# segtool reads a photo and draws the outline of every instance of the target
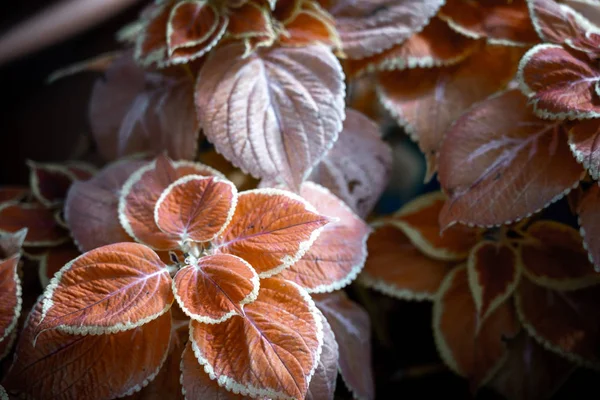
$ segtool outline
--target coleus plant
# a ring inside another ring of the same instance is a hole
[[[518,224],[488,229],[455,225],[440,233],[439,215],[444,206],[445,196],[440,192],[433,192],[415,199],[393,215],[373,222],[375,229],[369,240],[369,259],[359,279],[366,286],[399,299],[433,301],[432,327],[437,348],[442,360],[452,371],[469,379],[474,391],[487,383],[511,398],[547,397],[569,375],[575,365],[597,368],[599,361],[598,347],[599,333],[595,309],[600,291],[600,276],[589,262],[578,231],[565,224],[543,219],[528,219]]]
[[[321,315],[308,293],[328,293],[349,283],[361,269],[366,255],[366,238],[370,230],[349,208],[325,189],[313,183],[304,183],[300,196],[278,189],[259,189],[237,193],[235,186],[212,168],[189,162],[173,162],[163,156],[151,162],[129,159],[111,164],[89,181],[76,182],[69,191],[65,207],[67,223],[79,247],[87,252],[65,265],[52,280],[31,313],[16,350],[15,360],[4,382],[11,392],[23,392],[38,398],[87,395],[96,398],[110,398],[133,393],[156,379],[148,388],[161,393],[174,385],[178,393],[180,374],[186,398],[232,391],[246,396],[276,398],[305,398],[311,381],[325,397],[333,396],[338,365],[338,346],[328,323]],[[373,398],[370,373],[356,370],[349,357],[359,355],[370,328],[365,314],[341,294],[323,294],[315,299],[346,347],[340,353],[340,370],[351,388],[364,398]],[[132,346],[140,351],[124,366],[119,356],[119,348]],[[89,371],[81,377],[63,357],[80,359]],[[51,368],[56,372],[31,380],[30,368]],[[190,344],[175,338],[189,324]],[[68,355],[54,356],[56,348],[69,347]],[[87,354],[91,347],[110,351]],[[343,333],[352,325],[359,335]],[[332,218],[320,215],[307,200]],[[240,354],[247,354],[245,361],[239,359]],[[177,359],[182,359],[182,373]],[[146,245],[131,242],[133,238]]]

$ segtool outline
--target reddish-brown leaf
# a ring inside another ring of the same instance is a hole
[[[170,250],[179,248],[179,237],[162,231],[157,226],[155,220],[155,206],[161,195],[166,188],[178,179],[187,175],[220,176],[218,172],[204,165],[184,161],[172,162],[168,157],[161,155],[155,160],[142,167],[132,174],[124,184],[120,194],[118,209],[119,219],[126,232],[137,241],[144,243],[157,250]]]
[[[508,342],[508,356],[506,361],[496,373],[488,385],[508,399],[521,400],[548,400],[554,393],[566,380],[576,367],[564,358],[546,350],[524,331],[514,339]]]
[[[451,263],[434,259],[423,253],[413,244],[403,231],[393,225],[384,225],[377,228],[370,236],[368,242],[368,250],[369,254],[364,269],[359,277],[360,283],[393,297],[408,300],[433,300],[444,278],[451,269]]]
[[[366,242],[371,229],[341,201],[325,188],[311,182],[305,182],[302,187],[300,194],[316,208],[319,213],[339,220],[326,225],[322,232],[306,253],[295,263],[281,272],[281,277],[295,282],[306,289],[310,293],[330,292],[342,288],[354,280],[363,267],[367,256],[367,247]]]
[[[371,120],[359,112],[347,108],[343,129],[337,141],[324,159],[315,168],[310,179],[329,189],[338,197],[343,200],[361,217],[366,217],[372,210],[388,183],[391,172],[392,162],[391,148],[381,138],[379,127]]]
[[[238,202],[233,218],[221,236],[213,242],[218,252],[234,254],[247,261],[258,273],[261,278],[275,275],[297,262],[310,248],[328,223],[333,221],[329,218],[319,214],[312,205],[300,197],[290,192],[274,189],[257,189],[239,193]]]
[[[21,282],[18,275],[18,268],[20,255],[16,254],[6,259],[0,261],[0,293],[3,293],[0,297],[0,344],[10,339],[10,336],[15,328],[21,311],[22,303],[22,293]]]
[[[187,316],[199,322],[213,324],[222,322],[236,315],[244,315],[243,306],[255,301],[259,293],[259,278],[251,265],[239,257],[227,254],[216,254],[202,257],[191,264],[178,271],[173,280],[173,290],[178,303]]]
[[[41,400],[94,399],[109,399],[126,396],[140,390],[157,375],[167,356],[171,331],[171,314],[167,313],[155,320],[129,331],[106,335],[72,335],[56,330],[45,331],[37,336],[36,328],[41,318],[41,303],[38,303],[29,317],[16,349],[16,355],[10,370],[3,380],[3,385],[12,393],[20,393]]]
[[[562,197],[578,184],[583,174],[582,168],[572,156],[568,147],[564,128],[558,123],[538,119],[527,104],[527,99],[517,90],[510,90],[480,103],[456,121],[447,134],[439,156],[439,180],[448,199],[440,215],[441,225],[446,226],[458,222],[486,226],[499,225],[524,218],[542,209]]]
[[[437,156],[447,129],[459,116],[475,103],[482,100],[504,88],[513,77],[517,70],[518,63],[523,52],[520,48],[504,46],[486,46],[470,55],[465,61],[456,65],[445,67],[385,72],[378,74],[378,91],[379,97],[385,108],[394,116],[396,120],[418,143],[428,162],[427,180],[431,179],[437,168]]]
[[[405,41],[379,54],[357,60],[349,60],[343,64],[347,75],[352,77],[364,74],[362,73],[389,70],[397,70],[417,68],[426,68],[452,65],[462,61],[480,47],[480,43],[478,41],[463,35],[450,28],[446,22],[434,17],[422,31],[414,34]]]
[[[65,219],[74,241],[80,251],[85,252],[101,246],[133,240],[123,228],[119,222],[118,213],[118,205],[121,188],[131,174],[147,163],[142,161],[130,160],[121,160],[108,165],[90,180],[74,182],[69,191],[65,202],[64,213]]]
[[[471,251],[467,263],[469,284],[479,319],[483,321],[509,298],[514,292],[521,278],[521,268],[516,250],[505,242],[480,241]]]
[[[66,166],[57,164],[43,164],[30,161],[28,163],[30,171],[30,177],[29,181],[31,190],[36,199],[45,206],[50,208],[61,204],[64,200],[71,184],[79,178]]]
[[[504,0],[480,0],[476,1],[448,0],[440,11],[439,16],[450,24],[452,28],[464,35],[474,38],[486,38],[490,42],[505,45],[525,45],[536,43],[538,39],[530,18],[526,0],[514,0],[508,2]]]
[[[171,10],[167,27],[167,40],[169,55],[172,61],[179,62],[187,62],[195,58],[201,57],[216,45],[221,38],[227,28],[228,20],[227,16],[222,16],[217,8],[212,4],[207,1],[201,0],[189,0],[176,3]],[[193,48],[197,49],[192,57],[179,60],[173,56],[177,49],[184,48]]]
[[[600,243],[597,239],[600,235],[600,187],[595,184],[586,193],[579,206],[579,218],[580,232],[583,239],[584,246],[587,250],[589,259],[594,265],[596,271],[600,271]]]
[[[140,152],[156,154],[166,151],[169,156],[175,159],[193,159],[196,154],[200,123],[196,120],[193,96],[193,78],[181,70],[169,75],[156,72],[148,72],[135,64],[129,54],[115,61],[104,78],[97,81],[92,92],[89,109],[91,128],[100,153],[105,159],[110,160]]]
[[[237,189],[233,183],[216,177],[210,177],[198,175],[187,175],[170,184],[162,193],[156,203],[154,213],[155,222],[159,229],[168,234],[178,237],[181,243],[191,242],[206,242],[212,240],[222,233],[233,216],[237,201]]]
[[[332,329],[339,347],[339,369],[342,379],[357,399],[371,400],[375,398],[375,391],[371,360],[371,326],[368,314],[360,306],[349,299],[343,291],[337,291],[330,294],[316,295],[315,300],[318,307],[326,318]]]
[[[165,0],[167,1],[155,2],[147,7],[142,13],[134,29],[139,32],[133,39],[135,42],[135,49],[134,54],[135,60],[143,66],[147,67],[154,64],[161,68],[168,64],[167,27],[169,20],[171,11],[176,0]],[[142,28],[140,33],[139,28]]]
[[[20,201],[28,195],[29,191],[28,187],[22,186],[2,186],[0,189],[0,204],[6,202],[16,201]]]
[[[592,119],[578,123],[569,130],[568,139],[570,148],[576,160],[586,168],[591,177],[596,180],[600,179],[600,120]]]
[[[133,329],[157,318],[168,311],[174,299],[171,289],[171,279],[167,268],[153,251],[145,246],[134,243],[119,243],[98,248],[88,252],[68,263],[54,276],[44,293],[40,330],[46,331],[55,328],[71,334],[100,334],[120,332]]]
[[[477,388],[489,381],[505,359],[507,351],[503,338],[516,336],[520,328],[514,314],[514,308],[510,302],[503,303],[483,321],[478,318],[475,304],[469,288],[467,269],[463,266],[453,270],[445,279],[434,303],[433,314],[433,327],[435,340],[438,351],[444,362],[455,372],[470,379],[472,385]]]
[[[41,286],[44,288],[48,285],[53,276],[65,265],[72,260],[81,255],[81,252],[71,243],[67,243],[59,246],[50,248],[43,254],[39,257],[38,274]]]
[[[600,273],[594,271],[593,265],[588,259],[588,255],[582,244],[582,238],[577,230],[569,226],[553,221],[536,221],[527,230],[527,240],[522,242],[520,248],[521,258],[526,276],[538,285],[557,290],[573,290],[595,285],[600,283]]]
[[[279,37],[279,41],[284,45],[299,46],[307,46],[322,43],[334,49],[342,48],[342,45],[336,27],[336,22],[329,13],[319,6],[316,1],[302,1],[291,17],[284,22],[285,30]]]
[[[336,26],[343,44],[343,49],[350,59],[359,59],[376,54],[404,41],[417,32],[421,31],[445,2],[441,0],[319,0],[333,16],[336,22]]]
[[[516,295],[516,303],[519,317],[530,335],[548,349],[557,353],[576,363],[596,367],[600,365],[598,350],[600,343],[600,322],[597,311],[597,306],[600,299],[600,285],[575,291],[562,292],[544,288],[524,279],[519,288]]]
[[[23,243],[24,246],[38,247],[55,246],[63,243],[69,240],[68,232],[58,225],[54,217],[54,212],[43,205],[38,203],[29,203],[8,202],[0,204],[0,234],[5,233],[14,233],[24,228],[27,228],[27,235]]]
[[[198,113],[206,136],[215,145],[216,149],[235,165],[257,177],[284,183],[291,188],[297,189],[336,141],[345,115],[344,106],[345,87],[339,62],[327,47],[319,45],[295,48],[281,47],[259,50],[244,58],[245,45],[235,43],[221,47],[212,53],[200,72],[196,89],[196,101]]]
[[[305,398],[309,384],[317,366],[323,344],[323,335],[322,322],[318,310],[306,292],[294,283],[281,279],[271,278],[262,280],[258,299],[245,307],[245,316],[236,316],[218,324],[204,324],[192,320],[190,335],[195,356],[209,374],[212,379],[217,379],[220,385],[235,392],[254,397],[262,396],[274,399]]]
[[[422,195],[406,204],[387,221],[402,230],[416,247],[425,255],[433,259],[447,261],[457,261],[466,259],[471,248],[479,241],[481,234],[481,229],[467,227],[460,225],[453,226],[442,231],[439,220],[440,213],[446,200],[446,196],[441,192],[437,191]]]
[[[248,2],[235,9],[229,16],[229,23],[227,29],[226,35],[235,39],[254,38],[259,38],[267,43],[272,42],[275,38],[275,33],[273,29],[273,25],[271,20],[269,8],[257,2]]]
[[[596,84],[600,79],[600,68],[584,54],[568,50],[561,46],[552,44],[541,44],[528,51],[523,57],[520,63],[518,78],[521,90],[530,100],[536,114],[545,119],[586,119],[600,117],[600,97],[596,90]]]

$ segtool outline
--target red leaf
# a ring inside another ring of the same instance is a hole
[[[8,202],[0,204],[0,233],[14,233],[24,228],[27,228],[27,235],[23,244],[25,246],[38,247],[55,246],[64,243],[69,240],[68,232],[59,226],[55,220],[53,211],[38,203],[29,203]]]
[[[576,363],[594,367],[600,366],[600,362],[597,350],[600,343],[599,318],[598,320],[597,306],[600,299],[600,293],[599,286],[573,291],[566,292],[556,291],[538,286],[524,279],[516,295],[516,304],[519,316],[528,333],[546,348]]]
[[[440,17],[449,23],[452,28],[464,35],[474,38],[487,38],[488,42],[504,45],[526,45],[536,43],[538,39],[530,18],[526,0],[516,0],[508,2],[495,0],[480,0],[475,2],[458,0],[447,0],[445,5],[440,11]]]
[[[480,103],[460,118],[448,132],[440,153],[439,163],[440,167],[439,176],[440,184],[449,198],[440,215],[440,222],[444,227],[457,222],[486,226],[498,225],[521,219],[539,211],[562,197],[578,184],[583,172],[570,153],[563,128],[560,124],[539,119],[534,115],[525,98],[518,90],[510,90]]]
[[[321,0],[321,3],[327,3],[326,7],[333,16],[336,22],[336,26],[343,44],[343,49],[350,59],[359,59],[376,54],[404,41],[417,32],[421,31],[444,3],[444,1],[438,0],[361,0],[351,1],[347,0],[327,1]]]
[[[171,329],[171,315],[167,313],[155,320],[129,331],[106,335],[73,335],[54,330],[42,332],[34,343],[36,328],[41,318],[41,303],[38,303],[29,317],[16,349],[14,361],[3,383],[9,392],[22,393],[39,400],[95,399],[109,399],[126,396],[139,390],[146,385],[157,375],[167,356]]]
[[[425,255],[433,259],[447,261],[457,261],[466,259],[472,247],[481,239],[481,229],[467,227],[458,225],[450,227],[442,231],[439,220],[440,215],[447,197],[440,191],[422,195],[406,204],[387,221],[403,231],[414,245]]]
[[[203,55],[212,49],[219,41],[227,28],[228,18],[226,15],[222,15],[215,6],[206,1],[200,0],[194,0],[190,1],[178,2],[171,10],[167,27],[167,41],[169,53],[172,63],[188,62]],[[175,56],[177,50],[183,48],[191,48],[195,48],[195,52],[192,56],[179,58]]]
[[[596,84],[600,79],[600,69],[585,55],[567,50],[559,45],[547,44],[542,44],[531,49],[524,55],[520,63],[518,78],[521,90],[530,100],[537,115],[546,119],[586,119],[600,117],[600,97],[596,91]]]
[[[222,322],[236,315],[244,315],[243,306],[256,300],[259,293],[259,278],[251,265],[241,258],[227,254],[216,254],[202,257],[178,271],[174,278],[173,290],[178,303],[187,316],[199,322],[213,324]]]
[[[538,35],[545,41],[557,44],[564,44],[572,49],[579,50],[593,54],[598,54],[598,45],[600,45],[600,35],[598,32],[598,28],[587,20],[592,14],[588,13],[580,14],[568,6],[574,3],[566,1],[564,5],[552,0],[528,0],[531,17],[532,22]],[[595,4],[592,8],[598,8]]]
[[[452,263],[436,260],[427,255],[422,253],[400,229],[393,225],[384,225],[379,227],[370,236],[368,242],[369,255],[364,269],[359,277],[359,283],[393,297],[406,300],[433,300],[444,278],[450,270]]]
[[[323,332],[324,334],[322,352],[314,374],[311,380],[309,388],[305,400],[333,400],[334,397],[338,372],[339,347],[332,329],[325,317],[321,313],[321,317],[323,324]]]
[[[0,189],[0,204],[7,202],[16,201],[21,201],[26,197],[29,192],[28,188],[24,186],[2,186]]]
[[[336,22],[329,13],[328,13],[314,1],[299,2],[300,6],[295,8],[293,14],[289,18],[284,21],[285,33],[279,36],[279,40],[283,45],[292,46],[307,46],[322,43],[334,49],[342,48],[342,45],[336,27]]]
[[[330,50],[323,46],[313,46],[294,48],[275,48],[256,51],[244,59],[245,46],[241,44],[230,44],[212,52],[199,74],[196,95],[197,110],[206,136],[229,161],[256,177],[282,182],[296,190],[336,141],[344,118],[344,99],[345,89],[340,65]]]
[[[592,264],[588,259],[588,255],[582,245],[582,238],[577,230],[568,226],[552,221],[536,221],[527,230],[527,240],[522,242],[520,248],[521,258],[526,276],[538,285],[557,290],[570,290],[579,289],[600,283],[600,273],[595,272]]]
[[[229,23],[227,29],[227,36],[237,39],[258,38],[266,45],[272,44],[276,36],[271,19],[271,13],[269,8],[262,4],[254,2],[246,2],[229,15]]]
[[[221,236],[213,241],[216,251],[236,255],[247,261],[258,273],[261,278],[273,276],[294,264],[309,250],[324,228],[332,220],[317,213],[313,206],[300,197],[290,192],[274,189],[257,189],[239,193],[238,202],[233,218]]]
[[[581,202],[579,209],[579,218],[580,232],[583,239],[583,243],[588,252],[588,259],[594,264],[595,270],[600,272],[600,241],[597,240],[600,234],[600,187],[593,185],[588,191]]]
[[[434,16],[422,31],[414,34],[405,41],[379,54],[357,60],[348,60],[344,65],[346,71],[349,76],[357,76],[367,72],[436,67],[452,65],[462,61],[480,47],[480,43],[476,40],[463,35],[450,28],[446,22]]]
[[[135,64],[129,55],[117,60],[106,73],[105,78],[97,81],[93,89],[90,102],[89,113],[92,132],[99,147],[99,151],[105,159],[110,160],[140,152],[156,154],[166,151],[168,155],[175,159],[195,159],[200,125],[196,119],[193,98],[193,79],[183,72],[173,73],[169,75],[156,72],[147,72]]]
[[[231,182],[215,177],[209,177],[197,175],[187,175],[170,184],[162,193],[155,205],[154,216],[155,222],[159,229],[168,234],[178,237],[183,244],[189,241],[198,242],[206,242],[214,239],[223,232],[233,215],[237,201],[237,189]]]
[[[310,293],[330,292],[342,288],[354,280],[363,267],[367,256],[367,249],[366,242],[371,229],[343,203],[326,189],[311,182],[305,182],[302,187],[300,194],[313,205],[315,206],[318,212],[340,220],[327,224],[323,230],[307,252],[295,263],[281,272],[281,277],[295,282],[306,289]]]
[[[508,356],[506,361],[496,373],[488,385],[508,399],[521,400],[545,400],[550,398],[565,381],[576,367],[566,359],[546,350],[538,344],[527,333],[522,333],[516,338],[508,342]]]
[[[237,393],[254,397],[263,396],[275,399],[304,398],[317,365],[323,344],[322,322],[319,313],[309,295],[298,286],[289,281],[271,278],[262,280],[259,296],[254,302],[245,306],[245,317],[237,316],[219,324],[204,324],[192,320],[190,335],[194,352],[198,360],[213,379],[217,379],[220,385]]]
[[[505,88],[516,72],[519,60],[523,52],[520,48],[503,46],[487,46],[467,57],[465,61],[456,65],[442,68],[428,68],[386,72],[378,74],[378,94],[383,105],[414,140],[418,141],[420,148],[427,158],[428,166],[426,180],[430,180],[437,169],[437,156],[447,129],[464,112],[475,103]]]
[[[521,269],[516,251],[506,243],[487,241],[481,241],[472,250],[469,256],[467,266],[469,285],[479,318],[483,321],[507,300],[513,293],[519,283],[521,276]]]
[[[131,241],[133,240],[123,228],[119,222],[118,213],[119,196],[123,185],[130,175],[147,163],[142,161],[130,160],[121,160],[108,165],[88,181],[79,181],[74,183],[69,191],[65,202],[64,213],[66,221],[74,241],[80,251],[84,252],[99,247],[110,244]]]
[[[32,193],[38,201],[48,208],[60,205],[64,200],[68,190],[72,183],[79,178],[65,166],[57,164],[39,164],[29,160],[28,164],[30,171],[30,186]]]
[[[455,372],[470,379],[473,386],[478,387],[483,385],[491,379],[494,373],[504,360],[507,352],[503,338],[516,336],[520,328],[516,319],[511,302],[506,302],[495,309],[484,322],[477,317],[477,310],[469,286],[466,267],[457,267],[445,279],[434,303],[433,314],[433,327],[436,346],[443,361]]]
[[[375,392],[371,360],[371,327],[369,316],[360,306],[348,299],[342,290],[335,293],[315,296],[316,304],[327,319],[335,335],[336,340],[339,346],[339,370],[344,382],[352,392],[355,398],[370,400],[375,398]]]
[[[18,254],[0,261],[0,293],[3,293],[0,297],[0,343],[9,340],[12,333],[15,328],[21,312],[22,302],[22,291],[21,282],[18,275],[18,268],[20,257]]]
[[[49,284],[53,276],[66,264],[82,254],[71,242],[60,246],[49,248],[46,253],[41,255],[39,261],[38,274],[41,286],[44,288]]]
[[[343,130],[335,144],[328,154],[314,170],[310,179],[329,189],[338,197],[343,200],[361,217],[366,217],[372,210],[388,183],[391,172],[392,162],[391,148],[381,138],[379,127],[371,120],[362,114],[352,109],[346,109],[346,117]]]
[[[124,184],[120,196],[118,210],[121,224],[127,233],[137,241],[144,243],[158,250],[170,250],[179,248],[178,236],[160,231],[155,222],[154,213],[156,203],[165,189],[178,179],[187,175],[222,176],[218,172],[204,165],[184,161],[174,162],[162,155],[152,162],[142,167],[130,176]]]
[[[171,10],[176,0],[168,0],[157,3],[155,2],[146,8],[140,17],[140,21],[136,22],[144,29],[135,36],[135,47],[134,56],[136,61],[140,64],[145,67],[155,64],[160,67],[168,66],[167,37],[167,26],[169,21]]]
[[[595,119],[578,123],[570,129],[568,139],[570,148],[576,160],[586,168],[591,177],[596,180],[600,179],[600,150],[599,146],[600,134],[600,122]]]
[[[169,271],[156,254],[145,246],[133,243],[122,243],[101,247],[86,253],[65,265],[53,278],[44,293],[40,330],[58,329],[71,334],[99,334],[120,332],[133,329],[157,318],[168,311],[173,301]]]

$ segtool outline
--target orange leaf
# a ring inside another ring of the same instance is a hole
[[[274,31],[269,8],[255,2],[248,2],[231,12],[229,18],[229,22],[226,35],[236,39],[255,38],[260,40],[262,45],[267,45],[272,43],[276,36]]]
[[[433,327],[436,346],[443,361],[455,372],[470,379],[473,386],[478,387],[485,384],[505,359],[507,352],[503,338],[516,336],[519,329],[512,304],[508,301],[495,309],[484,322],[477,317],[477,310],[469,286],[467,269],[463,266],[453,270],[445,279],[434,303],[433,314]]]
[[[167,234],[175,236],[183,243],[190,241],[197,242],[206,242],[214,239],[223,232],[233,215],[237,201],[237,190],[233,183],[219,178],[196,175],[187,175],[170,184],[162,193],[156,203],[154,211],[154,220],[159,229]]]
[[[459,116],[475,103],[505,88],[516,72],[520,58],[523,52],[520,48],[503,46],[486,46],[472,54],[462,62],[454,66],[385,72],[378,74],[378,90],[380,99],[385,108],[391,113],[399,124],[417,141],[428,162],[427,180],[431,179],[437,168],[437,156],[447,129]]]
[[[272,278],[262,280],[259,296],[254,302],[245,306],[245,316],[236,316],[219,324],[203,324],[192,320],[190,335],[194,352],[198,360],[213,379],[217,380],[221,386],[238,393],[252,397],[265,396],[273,399],[304,398],[308,389],[309,384],[317,366],[323,343],[323,332],[321,319],[319,313],[309,295],[297,285],[285,280]]]
[[[536,117],[527,103],[527,99],[517,90],[510,90],[480,103],[460,118],[447,133],[439,158],[439,180],[444,191],[449,197],[440,215],[441,225],[447,226],[457,222],[482,226],[500,225],[521,219],[539,211],[561,198],[580,182],[583,172],[570,153],[563,127],[559,124],[542,120]]]
[[[222,235],[213,242],[218,252],[229,253],[240,257],[247,261],[258,273],[261,278],[273,276],[294,264],[308,251],[318,237],[325,226],[333,220],[320,214],[305,200],[291,192],[275,189],[257,189],[239,193],[237,206],[231,221]]]
[[[507,2],[503,0],[481,0],[475,1],[447,0],[439,15],[443,19],[448,22],[450,26],[458,32],[472,38],[485,38],[492,43],[504,45],[526,45],[536,43],[538,39],[530,18],[526,0],[515,0]]]
[[[400,229],[392,225],[384,225],[379,227],[370,236],[368,242],[368,250],[369,254],[364,269],[359,277],[359,281],[366,286],[379,291],[393,297],[408,300],[433,300],[444,278],[451,268],[451,263],[434,259],[421,252]]]
[[[173,301],[169,271],[156,254],[145,246],[133,243],[119,243],[98,248],[86,253],[65,265],[53,278],[44,293],[40,330],[58,329],[64,332],[75,334],[99,334],[120,332],[133,329],[157,318],[168,311]]]
[[[0,233],[0,260],[8,258],[19,253],[20,252],[26,237],[28,229],[24,228],[14,233]]]
[[[334,400],[339,365],[338,361],[339,357],[339,347],[332,329],[325,317],[320,313],[323,324],[323,344],[320,358],[314,374],[311,380],[305,400]]]
[[[165,189],[179,178],[188,175],[220,176],[220,174],[209,167],[185,161],[173,162],[162,154],[155,160],[139,169],[128,178],[121,191],[118,209],[120,222],[127,233],[137,241],[148,245],[157,250],[171,250],[179,248],[178,237],[174,235],[160,231],[155,222],[154,213],[156,203]]]
[[[173,290],[178,303],[183,311],[191,318],[199,322],[212,324],[222,322],[236,315],[244,315],[243,306],[256,300],[259,292],[259,280],[258,276],[250,264],[238,257],[227,254],[217,254],[202,257],[191,265],[182,268],[174,277]]]
[[[20,201],[26,197],[29,192],[28,188],[24,186],[2,186],[0,189],[0,204],[7,202]]]
[[[78,180],[77,176],[65,166],[57,164],[39,164],[32,161],[28,161],[28,165],[30,170],[30,176],[29,180],[32,193],[38,201],[48,208],[62,204],[69,188],[74,181]]]
[[[477,244],[470,253],[467,264],[469,284],[479,318],[483,321],[511,296],[519,283],[521,276],[521,268],[517,253],[511,246],[503,242],[499,243],[485,240]]]
[[[392,166],[392,156],[390,146],[382,140],[378,125],[362,114],[354,110],[347,108],[344,126],[339,138],[323,160],[315,168],[309,179],[329,189],[338,197],[346,202],[359,216],[364,218],[370,213],[389,182]],[[360,157],[355,156],[360,153]]]
[[[203,125],[204,134],[220,153],[236,166],[256,177],[281,182],[296,190],[337,140],[345,114],[344,103],[345,87],[339,62],[327,47],[320,45],[301,47],[275,47],[257,51],[245,57],[246,48],[241,42],[221,46],[212,53],[202,68],[197,79],[196,96],[197,114]]]
[[[22,291],[21,282],[18,275],[18,268],[20,255],[16,254],[6,259],[0,261],[0,293],[3,293],[0,297],[0,343],[7,341],[15,328],[21,312],[22,304]]]
[[[14,361],[3,382],[8,391],[25,394],[32,398],[43,400],[92,399],[109,399],[126,396],[139,390],[150,382],[157,375],[167,356],[171,331],[171,315],[167,313],[155,320],[129,331],[106,335],[72,335],[56,330],[43,331],[37,338],[35,345],[36,328],[41,318],[41,303],[38,303],[29,317],[16,349]]]
[[[82,254],[71,242],[60,246],[49,248],[46,253],[42,254],[39,258],[38,276],[42,287],[45,288],[50,282],[53,276],[66,264]]]
[[[371,326],[368,314],[360,306],[349,299],[343,291],[337,291],[331,294],[315,295],[315,303],[326,318],[332,329],[339,347],[339,369],[342,379],[353,394],[355,398],[367,400],[375,399],[375,391],[371,359]]]
[[[595,183],[585,195],[580,204],[579,211],[579,217],[580,233],[583,238],[584,246],[587,250],[589,259],[594,265],[596,271],[600,271],[600,243],[597,239],[600,234],[600,206],[600,187]]]
[[[413,244],[425,255],[434,259],[446,261],[455,261],[464,260],[473,246],[479,241],[481,234],[481,229],[467,227],[458,225],[450,227],[442,231],[439,221],[439,217],[447,197],[440,191],[422,195],[406,204],[387,221],[402,230],[410,239]]]
[[[342,40],[344,52],[352,59],[359,59],[379,53],[406,40],[415,33],[421,31],[444,3],[442,0],[360,0],[353,1],[341,0],[336,1],[326,0],[319,0],[333,16],[336,22],[336,27]]]
[[[343,47],[335,26],[336,23],[332,16],[323,9],[314,1],[301,1],[301,4],[298,10],[294,13],[292,17],[284,21],[285,31],[280,35],[279,40],[283,45],[300,46],[306,46],[321,43],[335,49]]]
[[[209,374],[205,372],[204,368],[197,360],[192,347],[192,342],[188,342],[184,349],[181,364],[181,382],[183,387],[183,391],[186,399],[219,400],[242,400],[244,397],[238,394],[235,394],[220,386],[217,381],[210,378]]]
[[[227,15],[222,15],[216,7],[207,1],[201,0],[187,0],[185,1],[177,2],[171,10],[167,26],[167,40],[169,55],[172,62],[177,63],[186,63],[205,54],[213,48],[219,41],[225,32],[229,21]],[[194,48],[194,53],[183,57],[177,55],[177,50],[182,49],[186,49]]]
[[[576,363],[597,368],[600,366],[600,361],[597,350],[600,343],[599,318],[598,320],[597,306],[600,299],[600,287],[596,286],[575,291],[562,292],[540,287],[527,280],[523,280],[516,294],[516,304],[519,317],[530,335],[548,349]]]
[[[524,271],[527,277],[538,285],[557,290],[570,290],[579,289],[600,283],[600,273],[594,271],[593,265],[588,259],[588,255],[582,244],[582,238],[577,230],[569,226],[552,221],[537,221],[528,228],[527,233],[528,240],[522,242],[520,248]]]
[[[53,211],[38,203],[29,203],[8,202],[0,204],[0,233],[14,233],[24,228],[27,228],[27,235],[23,244],[25,246],[38,247],[55,246],[64,243],[69,240],[68,232],[59,226],[55,220]]]
[[[536,114],[542,118],[549,119],[587,119],[600,117],[600,96],[597,91],[597,84],[600,79],[600,68],[591,60],[587,54],[568,50],[559,45],[549,44],[541,44],[528,51],[523,57],[520,63],[518,78],[521,91],[528,96]]]
[[[508,343],[508,356],[506,361],[496,373],[488,385],[508,399],[521,400],[538,400],[549,399],[565,381],[576,367],[566,359],[546,350],[524,332]]]
[[[568,135],[569,146],[576,160],[586,168],[591,177],[595,180],[600,179],[600,149],[599,144],[600,136],[600,123],[596,118],[578,123],[569,130]]]
[[[363,267],[367,256],[367,250],[366,241],[371,229],[341,201],[325,188],[311,182],[305,182],[302,187],[300,194],[316,208],[318,212],[340,220],[327,224],[319,236],[306,253],[295,263],[281,272],[281,277],[295,282],[306,289],[310,293],[330,292],[342,288],[354,280]]]
[[[426,68],[452,65],[462,61],[481,46],[478,41],[460,34],[449,27],[447,23],[434,16],[421,32],[416,33],[405,41],[381,53],[358,60],[348,60],[344,65],[345,69],[350,77],[358,76],[368,72],[391,70],[399,70],[417,68]]]

